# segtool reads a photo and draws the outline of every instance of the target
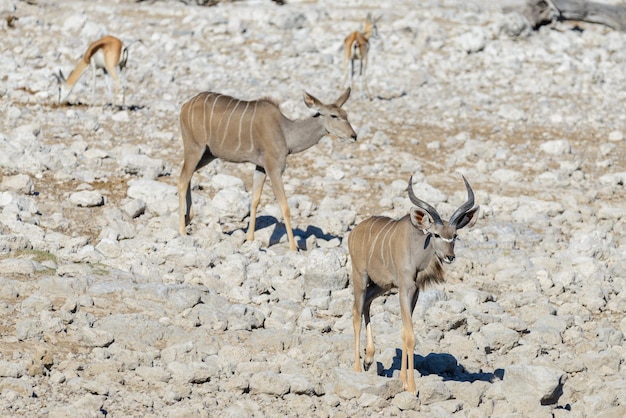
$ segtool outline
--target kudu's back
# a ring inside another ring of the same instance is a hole
[[[351,231],[348,238],[348,247],[354,271],[358,274],[366,274],[382,288],[386,290],[397,286],[396,280],[398,269],[406,269],[406,257],[404,256],[409,239],[408,233],[411,229],[409,215],[396,220],[382,216],[374,216],[362,222]]]
[[[183,104],[180,115],[181,130],[182,135],[192,140],[199,147],[206,146],[215,157],[234,162],[256,162],[254,156],[258,155],[263,144],[258,138],[276,138],[275,133],[271,130],[276,129],[277,123],[283,116],[276,103],[268,99],[249,101],[237,99],[230,96],[212,92],[202,92]]]

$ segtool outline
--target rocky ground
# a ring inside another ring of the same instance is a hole
[[[626,35],[598,25],[562,21],[532,32],[520,14],[503,12],[499,2],[453,0],[409,1],[292,1],[283,7],[269,1],[243,1],[202,8],[175,1],[1,1],[0,30],[0,416],[98,417],[297,416],[621,417],[626,414],[625,332],[626,286],[625,132]],[[268,183],[264,190],[256,241],[246,243],[253,166],[216,162],[197,173],[192,180],[195,216],[185,238],[178,234],[176,182],[183,154],[177,118],[181,104],[201,90],[213,90],[248,99],[271,95],[291,119],[311,114],[301,100],[304,89],[326,102],[335,100],[343,90],[340,46],[346,33],[361,28],[367,11],[380,16],[379,39],[373,39],[368,77],[373,100],[364,98],[358,82],[345,108],[359,137],[354,145],[324,137],[317,146],[289,158],[284,177],[300,252],[289,252],[280,212]],[[446,219],[466,198],[461,173],[472,183],[482,213],[475,228],[461,231],[455,263],[446,267],[447,283],[422,294],[415,313],[417,398],[403,391],[399,380],[400,318],[396,293],[375,300],[372,310],[377,363],[366,374],[353,372],[352,290],[346,236],[357,223],[376,213],[400,217],[410,208],[405,188],[413,174],[416,194],[434,205]],[[106,86],[109,78],[98,74],[95,104],[91,99],[90,74],[73,90],[69,105],[58,105],[55,71],[69,72],[88,44],[106,33],[133,43],[126,71],[126,106],[113,108]]]

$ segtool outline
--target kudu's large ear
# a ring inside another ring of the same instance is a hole
[[[336,100],[335,104],[336,106],[341,107],[343,106],[350,96],[351,92],[351,88],[349,86],[344,93]]]
[[[304,90],[303,96],[304,102],[307,107],[310,108],[318,109],[324,105],[316,98],[310,94],[305,91]]]
[[[422,209],[417,207],[412,207],[410,210],[410,218],[413,225],[417,228],[421,230],[425,233],[427,233],[434,223],[432,218],[429,213]]]
[[[479,211],[480,206],[476,206],[464,214],[458,221],[455,228],[460,229],[466,227],[470,228],[474,226],[478,219]]]

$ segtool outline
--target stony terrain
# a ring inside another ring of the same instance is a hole
[[[624,198],[626,122],[626,35],[598,25],[562,21],[532,32],[520,14],[503,12],[499,1],[431,0],[290,1],[286,6],[259,0],[200,7],[179,2],[1,0],[0,37],[0,416],[59,417],[357,416],[490,417],[618,417],[626,415],[626,318],[626,202]],[[183,102],[201,90],[214,90],[244,98],[272,96],[291,119],[310,115],[302,100],[303,89],[328,102],[343,92],[340,45],[345,34],[361,28],[367,11],[381,16],[378,39],[373,40],[368,77],[373,100],[364,99],[358,83],[345,107],[360,139],[352,145],[327,137],[306,152],[289,157],[284,177],[300,251],[289,252],[281,216],[269,184],[265,184],[256,242],[246,242],[253,166],[215,162],[193,176],[195,216],[184,238],[178,234],[176,181],[183,157],[177,114]],[[396,293],[375,300],[372,310],[377,363],[366,374],[353,372],[352,293],[345,237],[358,222],[376,213],[400,217],[410,208],[405,188],[413,174],[416,194],[436,206],[445,219],[466,199],[461,173],[472,183],[482,213],[475,228],[461,231],[455,263],[446,267],[447,283],[422,294],[414,316],[418,397],[403,392],[399,379],[400,319]],[[88,44],[106,33],[115,35],[131,45],[124,108],[110,106],[110,78],[98,74],[96,103],[91,103],[91,75],[86,75],[70,96],[70,105],[58,105],[54,71],[69,72]]]

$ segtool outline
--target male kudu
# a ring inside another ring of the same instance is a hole
[[[415,205],[406,216],[396,220],[380,216],[370,218],[362,222],[351,231],[348,238],[348,246],[352,264],[352,277],[354,292],[353,321],[355,350],[354,355],[354,371],[361,371],[359,349],[361,321],[363,315],[366,329],[367,345],[363,364],[366,371],[372,363],[374,355],[374,345],[370,320],[370,307],[373,300],[392,288],[398,288],[402,323],[402,354],[400,378],[406,391],[416,394],[414,375],[414,359],[415,337],[413,332],[412,315],[418,299],[419,291],[430,283],[439,283],[444,281],[442,263],[452,263],[455,258],[454,247],[458,229],[473,226],[478,218],[479,206],[474,207],[474,194],[467,180],[463,176],[469,199],[455,211],[449,221],[443,221],[437,211],[429,204],[416,197],[412,188],[412,179],[409,180],[408,193],[411,202]]]

